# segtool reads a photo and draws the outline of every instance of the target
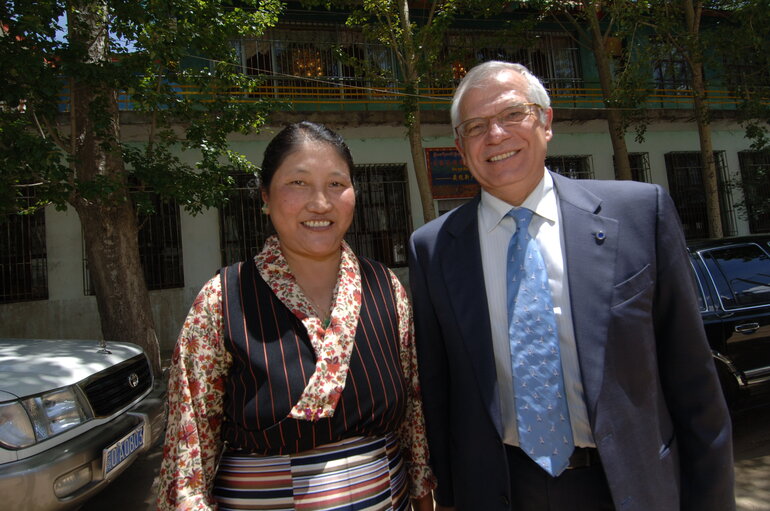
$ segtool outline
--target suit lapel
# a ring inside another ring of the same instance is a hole
[[[468,361],[474,372],[479,386],[480,394],[501,437],[503,433],[502,419],[500,411],[495,364],[479,240],[477,211],[479,200],[479,196],[455,212],[446,225],[450,238],[446,246],[442,251],[441,267],[449,294],[449,300],[467,353]]]
[[[582,377],[589,414],[593,421],[604,372],[605,353],[610,315],[610,307],[614,283],[615,264],[618,245],[618,221],[612,218],[601,216],[601,200],[578,182],[553,174],[555,186],[561,210],[567,272],[569,284],[572,317]]]

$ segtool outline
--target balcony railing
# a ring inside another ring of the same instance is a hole
[[[225,91],[221,94],[230,102],[252,102],[266,99],[285,102],[302,111],[327,111],[331,110],[354,111],[397,110],[405,95],[404,89],[396,86],[354,85],[339,79],[316,79],[310,86],[301,79],[278,79],[269,81],[252,92]],[[549,87],[552,105],[556,109],[605,109],[600,88],[588,86],[578,87]],[[688,89],[650,89],[636,91],[645,96],[643,107],[650,109],[691,109],[693,105],[693,92]],[[454,87],[422,87],[417,100],[423,110],[443,110],[449,107]],[[713,110],[734,110],[743,101],[739,94],[723,89],[709,89],[707,93],[706,103]],[[119,94],[118,102],[121,111],[136,110],[128,94]],[[201,92],[193,87],[176,86],[179,96],[199,96]],[[62,91],[59,112],[68,112],[70,107],[68,89]],[[770,92],[762,102],[770,105]],[[209,96],[213,102],[215,96]]]

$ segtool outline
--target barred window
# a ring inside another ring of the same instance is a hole
[[[162,200],[157,193],[144,190],[142,199],[150,202],[154,208],[154,213],[137,213],[138,239],[140,258],[146,285],[149,290],[154,290],[184,287],[183,262],[179,205],[173,200]],[[83,249],[84,281],[84,293],[89,296],[94,294],[84,244]],[[131,193],[138,194],[138,190]]]
[[[760,152],[756,151],[742,151],[738,153],[741,173],[742,189],[744,197],[744,208],[749,224],[750,232],[755,233],[765,233],[770,232],[770,151]]]
[[[48,298],[47,276],[47,260],[45,218],[45,211],[41,209],[32,214],[10,214],[0,221],[0,303],[46,299]],[[22,188],[24,195],[22,199],[27,207],[35,204],[35,189],[31,186]]]
[[[594,179],[591,162],[591,156],[583,155],[577,155],[575,156],[552,156],[546,157],[545,162],[546,167],[552,171],[564,176],[576,179]]]
[[[667,91],[672,94],[679,93],[676,91],[685,91],[691,89],[691,82],[688,65],[682,54],[675,50],[669,50],[658,57],[653,64],[653,79],[657,89]]]
[[[161,200],[158,194],[151,192],[146,196],[152,203],[155,211],[149,214],[143,213],[138,213],[138,238],[140,258],[147,286],[149,290],[184,287],[183,264],[179,207],[175,200]]]
[[[634,181],[645,182],[650,182],[650,172],[649,157],[648,153],[628,153],[631,170],[632,178]],[[617,164],[613,155],[613,163],[617,170]]]
[[[673,152],[665,154],[669,190],[683,225],[685,235],[687,239],[702,238],[707,238],[709,233],[705,191],[702,180],[703,166],[700,152]],[[714,156],[717,169],[717,175],[723,232],[727,235],[735,235],[735,222],[731,199],[725,183],[727,179],[727,168],[723,151],[715,151]]]
[[[411,231],[411,222],[405,164],[377,164],[375,165],[357,165],[354,171],[353,178],[358,191],[356,209],[353,222],[347,234],[346,239],[356,253],[379,261],[390,267],[401,267],[407,265],[407,248],[408,238]]]
[[[332,99],[342,98],[349,99],[364,98],[370,95],[368,88],[374,84],[363,78],[362,64],[390,74],[397,67],[392,52],[382,45],[366,42],[361,32],[323,24],[283,23],[280,27],[269,30],[262,39],[241,39],[236,46],[244,71],[251,75],[262,75],[267,82],[259,88],[262,94],[283,97],[289,96],[298,101],[321,97]]]
[[[477,30],[464,30],[451,33],[448,38],[448,57],[455,62],[452,67],[455,83],[459,82],[467,70],[479,63],[491,60],[501,60],[523,64],[538,77],[549,90],[564,89],[573,89],[582,85],[580,57],[580,49],[571,35],[561,32],[533,32],[526,39],[526,44],[516,44],[510,40],[501,40],[499,31]]]
[[[357,190],[355,215],[346,239],[356,254],[369,257],[392,267],[407,266],[406,254],[408,238],[411,231],[411,220],[405,164],[377,164],[373,165],[356,165],[353,171],[353,180]],[[220,209],[220,224],[222,264],[227,265],[253,257],[262,247],[266,238],[273,232],[267,215],[261,213],[262,200],[256,181],[252,175],[235,175],[236,185],[230,192],[227,203]]]
[[[267,215],[261,213],[262,201],[257,179],[252,174],[236,174],[231,176],[235,181],[235,185],[229,192],[227,201],[220,210],[220,232],[222,265],[226,266],[235,262],[248,260],[260,251],[272,228]]]

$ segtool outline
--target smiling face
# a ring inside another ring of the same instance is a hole
[[[349,166],[334,147],[324,142],[305,140],[293,151],[287,155],[272,177],[268,190],[262,192],[263,200],[268,206],[269,213],[287,260],[306,259],[323,260],[339,256],[341,243],[353,219],[355,196]]]
[[[545,123],[539,120],[539,109],[533,108],[532,113],[518,125],[503,127],[496,122],[491,121],[487,132],[479,136],[454,140],[456,145],[471,173],[486,191],[512,205],[520,205],[543,177],[547,143],[552,138],[551,123],[553,111],[549,108],[545,109]],[[527,81],[519,72],[504,70],[487,79],[484,87],[468,89],[462,97],[459,109],[459,121],[463,122],[471,118],[495,116],[513,104],[529,103]]]

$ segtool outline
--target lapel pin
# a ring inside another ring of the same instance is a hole
[[[604,232],[600,230],[594,233],[594,236],[598,244],[599,243],[600,244],[604,242],[606,238],[606,236]]]

